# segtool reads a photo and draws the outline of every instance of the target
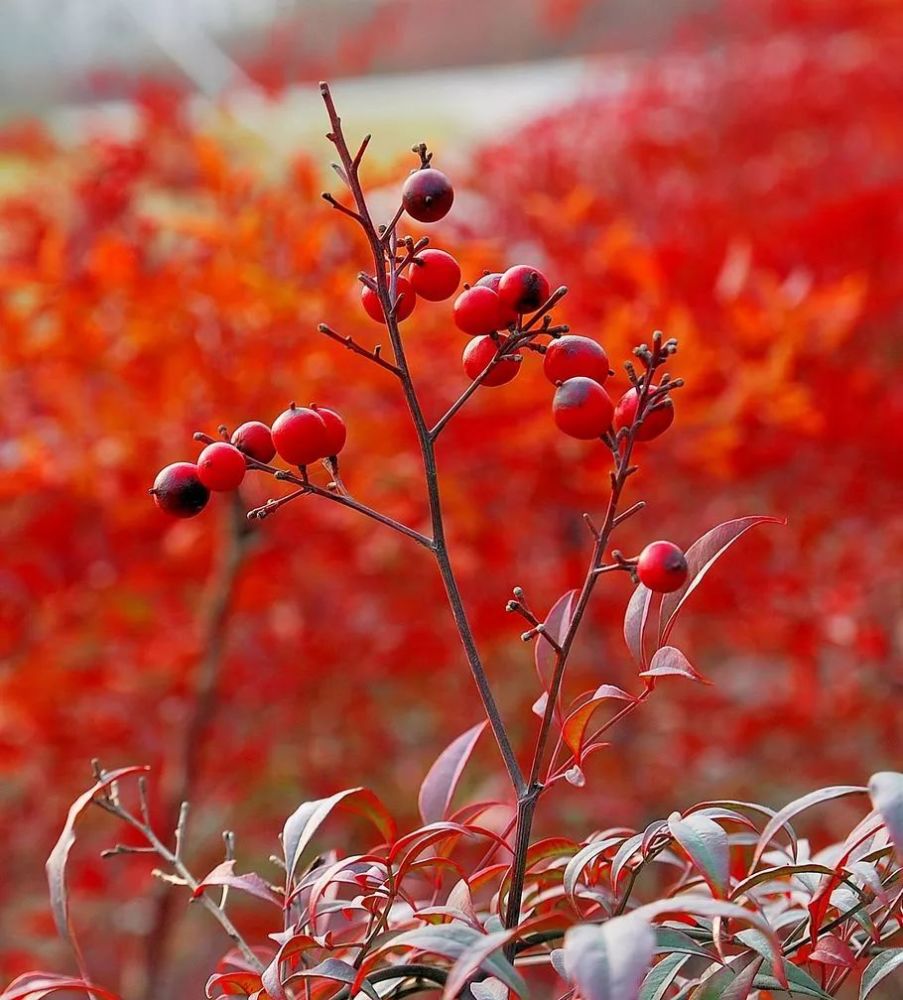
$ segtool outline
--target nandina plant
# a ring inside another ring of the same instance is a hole
[[[207,987],[207,997],[334,998],[433,995],[487,999],[552,995],[597,1000],[735,1000],[777,993],[819,998],[836,996],[854,973],[864,1000],[903,969],[903,948],[891,946],[901,929],[903,814],[903,775],[882,771],[867,784],[820,789],[776,811],[750,802],[712,799],[636,829],[610,825],[578,841],[564,834],[535,841],[532,821],[561,782],[584,786],[590,757],[607,746],[604,735],[672,681],[708,682],[669,639],[684,605],[719,557],[749,529],[780,519],[764,515],[741,517],[708,530],[685,552],[668,540],[652,540],[634,557],[611,547],[618,527],[646,509],[643,501],[621,509],[625,484],[638,470],[638,451],[671,430],[680,382],[667,369],[679,345],[657,332],[624,365],[631,386],[617,401],[608,394],[609,359],[604,347],[552,318],[567,289],[553,286],[539,267],[524,263],[478,277],[454,299],[453,319],[467,338],[462,364],[470,383],[444,414],[431,415],[407,361],[401,324],[426,303],[453,297],[462,277],[454,257],[403,231],[408,220],[432,225],[454,205],[454,187],[423,145],[414,148],[420,163],[404,183],[399,209],[386,226],[375,225],[358,174],[369,137],[352,153],[329,91],[322,85],[340,177],[350,197],[323,196],[364,233],[372,259],[360,277],[362,309],[389,334],[388,357],[321,323],[320,331],[394,379],[412,420],[423,465],[430,524],[423,530],[390,517],[352,496],[339,472],[339,459],[349,430],[339,413],[318,403],[289,405],[269,426],[253,418],[219,439],[198,432],[203,448],[195,462],[179,461],[161,470],[150,492],[167,515],[186,518],[200,515],[214,492],[234,492],[250,471],[288,483],[293,489],[247,513],[258,521],[305,496],[337,503],[408,539],[434,560],[486,715],[443,750],[419,789],[420,828],[402,833],[375,794],[359,786],[299,806],[287,819],[271,873],[237,873],[234,838],[226,834],[224,861],[202,877],[186,864],[189,803],[183,804],[175,832],[157,831],[143,766],[107,771],[95,762],[95,783],[76,802],[47,864],[52,910],[60,932],[76,953],[78,976],[27,973],[8,986],[1,1000],[20,1000],[76,989],[101,998],[115,995],[92,981],[71,921],[65,869],[79,816],[93,804],[130,828],[130,839],[105,854],[151,853],[166,866],[154,874],[201,903],[231,940]],[[540,690],[533,744],[520,753],[499,710],[459,590],[444,524],[437,452],[443,430],[477,391],[505,386],[532,362],[540,362],[550,385],[552,419],[561,432],[611,453],[611,472],[599,515],[584,514],[590,551],[584,580],[543,612],[536,612],[517,586],[506,610],[526,624],[520,639],[533,644]],[[623,619],[627,650],[638,666],[636,691],[605,684],[571,698],[564,684],[576,638],[595,589],[611,573],[627,573],[637,585]],[[506,798],[451,805],[463,770],[484,729],[491,730],[511,791]],[[804,810],[835,799],[859,797],[863,814],[844,841],[814,852],[792,824]],[[323,820],[340,808],[366,815],[377,829],[377,842],[352,855],[312,846]],[[232,891],[248,894],[272,911],[271,931],[260,940],[247,938],[228,907]]]

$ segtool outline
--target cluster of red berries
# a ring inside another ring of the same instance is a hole
[[[289,464],[302,467],[321,459],[334,459],[343,448],[347,435],[346,424],[337,412],[322,406],[299,407],[292,403],[273,423],[272,428],[259,421],[246,422],[236,429],[230,440],[211,443],[202,450],[196,463],[184,462],[173,463],[159,472],[150,491],[159,509],[175,517],[188,518],[200,514],[209,500],[211,491],[226,492],[238,489],[248,468],[255,463],[267,465],[278,455]]]
[[[629,428],[635,424],[640,397],[636,386],[627,390],[615,405],[604,386],[607,378],[612,374],[604,347],[584,336],[567,335],[554,340],[546,349],[544,359],[544,373],[557,387],[553,401],[553,413],[556,424],[567,435],[586,440],[598,438],[609,432]],[[674,420],[674,407],[670,398],[665,398],[646,410],[642,422],[634,433],[637,441],[649,441],[664,433]],[[649,391],[654,392],[658,387],[652,384]]]
[[[413,312],[418,297],[435,302],[447,299],[456,291],[461,279],[461,271],[455,257],[439,249],[425,249],[412,259],[408,277],[397,276],[395,291],[396,298],[395,317],[398,322],[405,321]],[[442,219],[451,208],[454,198],[454,190],[447,176],[435,168],[425,166],[411,173],[402,190],[402,206],[411,218],[424,223],[433,223]],[[386,317],[374,285],[365,284],[361,292],[361,301],[366,312],[375,322],[386,323]]]

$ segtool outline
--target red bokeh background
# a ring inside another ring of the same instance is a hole
[[[108,766],[151,762],[160,813],[177,787],[206,653],[216,643],[217,706],[199,746],[193,843],[199,866],[217,855],[219,830],[236,828],[242,857],[264,864],[282,820],[300,800],[364,782],[404,816],[412,816],[419,780],[444,743],[479,719],[479,707],[432,563],[404,540],[313,497],[287,507],[258,527],[233,577],[228,569],[230,505],[219,497],[199,520],[173,524],[156,512],[145,492],[160,466],[197,454],[192,432],[276,416],[292,398],[339,407],[351,428],[342,473],[355,496],[420,528],[426,512],[414,439],[392,379],[314,332],[321,319],[371,345],[379,331],[360,311],[354,277],[367,260],[360,238],[320,199],[327,146],[264,175],[252,154],[194,125],[181,102],[149,88],[140,99],[136,136],[62,144],[32,126],[6,129],[1,156],[24,174],[19,190],[0,201],[0,498],[0,830],[0,981],[31,965],[64,962],[47,914],[41,868],[71,799],[89,783],[91,756]],[[696,594],[679,640],[715,687],[667,684],[592,763],[587,789],[559,793],[553,822],[587,830],[616,822],[635,824],[713,794],[777,803],[818,784],[863,781],[872,770],[892,766],[901,724],[901,353],[903,310],[903,27],[899,5],[783,2],[733,17],[717,51],[681,43],[634,72],[623,94],[585,98],[474,151],[456,181],[461,209],[429,236],[458,255],[469,278],[526,258],[571,290],[557,317],[602,342],[617,362],[656,328],[680,339],[678,421],[666,437],[644,449],[628,498],[650,502],[618,540],[628,553],[656,536],[687,544],[717,521],[749,513],[787,515],[790,525],[746,537]],[[541,610],[581,579],[589,545],[580,515],[604,502],[605,451],[556,435],[549,413],[550,386],[530,363],[511,386],[481,390],[443,437],[440,458],[454,559],[493,683],[516,735],[529,733],[536,676],[504,604],[517,584]],[[155,904],[145,863],[97,860],[96,848],[117,835],[94,821],[71,869],[86,949],[121,989],[140,981]],[[427,412],[439,415],[465,386],[449,304],[421,305],[405,329]],[[567,682],[572,695],[602,682],[637,685],[619,630],[630,586],[620,579],[601,587]],[[176,960],[185,982],[201,982],[218,933],[177,903]],[[505,787],[488,739],[469,780],[493,793]],[[391,205],[407,162],[371,174]],[[250,480],[243,501],[254,507],[273,493],[273,482]]]

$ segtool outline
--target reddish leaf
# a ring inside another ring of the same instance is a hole
[[[664,646],[657,650],[653,656],[648,669],[640,673],[641,677],[681,676],[705,684],[711,684],[711,682],[696,671],[681,651],[671,646]]]
[[[283,905],[283,898],[278,894],[256,873],[249,873],[242,875],[234,875],[235,860],[228,860],[223,862],[210,872],[201,882],[193,893],[193,897],[199,897],[206,888],[213,886],[225,886],[246,892],[256,897],[272,903],[281,909]]]
[[[560,597],[549,611],[544,624],[546,633],[560,645],[564,640],[571,623],[574,601],[577,591],[572,589]],[[548,687],[557,657],[554,647],[541,635],[537,635],[534,648],[535,667],[541,684],[544,688]]]
[[[97,794],[123,778],[150,770],[148,766],[131,766],[107,773],[71,805],[63,830],[48,858],[46,866],[52,912],[58,931],[63,939],[69,943],[75,952],[83,978],[87,979],[83,959],[70,925],[66,879],[66,866],[69,854],[76,840],[74,829],[78,819]]]
[[[439,755],[427,774],[420,788],[418,804],[421,817],[426,824],[438,822],[446,818],[454,792],[463,770],[479,738],[488,723],[484,721],[474,726],[458,737]]]
[[[0,995],[0,1000],[39,1000],[59,991],[87,993],[103,1000],[119,1000],[118,996],[112,992],[82,979],[74,978],[39,972],[33,972],[17,977]]]
[[[760,836],[754,855],[752,867],[757,865],[763,853],[777,832],[796,816],[812,806],[844,796],[864,793],[868,790],[861,786],[834,786],[810,793],[790,803],[774,815],[768,823]]]
[[[809,960],[826,965],[848,968],[855,968],[856,959],[848,945],[834,934],[827,934],[820,937],[815,947],[809,956]]]
[[[653,594],[651,590],[640,584],[635,589],[628,604],[625,616],[623,630],[626,643],[636,663],[645,668],[647,664],[644,646],[644,635]]]
[[[205,994],[209,1000],[224,996],[251,996],[262,988],[261,976],[255,973],[243,972],[230,972],[211,976],[206,985]]]
[[[688,566],[687,579],[681,588],[663,596],[660,618],[660,643],[666,643],[680,611],[691,594],[697,588],[713,565],[729,547],[749,529],[759,524],[768,523],[786,524],[786,520],[771,516],[751,516],[723,523],[712,529],[691,545],[685,554]]]
[[[602,685],[589,700],[569,714],[564,723],[562,733],[564,742],[578,760],[580,760],[584,736],[590,719],[598,707],[608,700],[617,699],[631,701],[635,700],[632,695],[613,685]]]
[[[689,1000],[746,1000],[752,990],[754,981],[763,961],[761,956],[753,952],[742,955],[732,960],[730,964],[716,971],[690,994]]]

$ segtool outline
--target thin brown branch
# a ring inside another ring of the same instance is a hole
[[[318,331],[350,350],[383,368],[397,376],[401,374],[399,368],[382,357],[378,346],[371,351],[356,343],[350,335],[343,336],[324,323],[319,323]]]
[[[398,274],[395,265],[397,245],[394,225],[379,233],[373,224],[358,175],[358,162],[351,156],[328,84],[321,83],[320,89],[331,127],[330,137],[347,174],[361,224],[370,245],[379,297],[383,308],[405,399],[417,436],[422,459],[432,526],[432,547],[458,633],[485,711],[513,786],[520,796],[525,790],[524,778],[489,683],[469,622],[452,565],[446,541],[440,490],[433,443],[407,363],[403,342],[394,312]]]

